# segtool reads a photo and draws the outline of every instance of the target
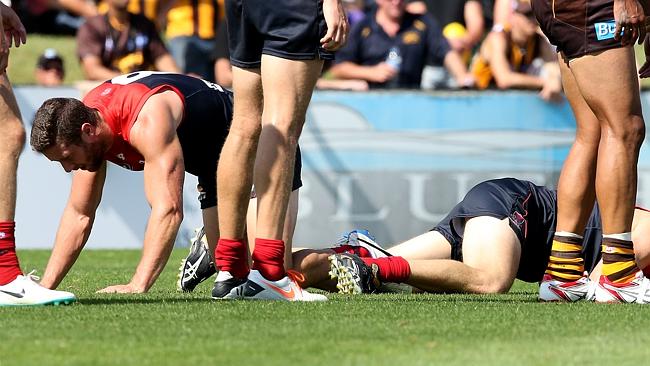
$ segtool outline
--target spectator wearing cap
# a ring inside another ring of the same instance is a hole
[[[44,52],[38,59],[35,71],[35,78],[38,85],[50,87],[62,85],[65,75],[63,61],[55,49],[49,48],[44,51]]]
[[[155,24],[144,16],[137,14],[132,14],[127,11],[128,0],[105,0],[108,7],[106,14],[97,15],[89,19],[79,30],[77,34],[77,52],[86,78],[90,80],[103,80],[110,79],[121,74],[137,71],[150,70],[172,72],[180,71],[161,39]]]
[[[472,78],[459,54],[450,47],[437,22],[428,14],[412,14],[405,11],[405,0],[376,0],[377,9],[354,26],[351,31],[347,43],[336,55],[335,65],[330,69],[332,76],[338,79],[354,79],[367,81],[371,88],[420,88],[423,68],[429,60],[438,65],[444,65],[460,86],[467,87],[473,84]]]
[[[557,62],[557,55],[554,49],[540,33],[530,5],[527,1],[514,2],[515,10],[509,17],[509,22],[502,26],[495,25],[482,44],[471,66],[471,70],[476,80],[476,86],[480,89],[485,89],[489,87],[496,87],[500,89],[510,89],[514,88],[539,90],[541,97],[545,100],[554,100],[560,98],[562,89],[559,66]]]

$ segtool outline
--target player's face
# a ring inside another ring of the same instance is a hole
[[[59,144],[49,148],[44,153],[45,156],[52,161],[58,161],[66,172],[70,172],[79,169],[94,172],[98,170],[103,164],[103,152],[98,143],[93,144],[81,142],[82,143],[69,145],[63,144]]]
[[[400,18],[404,13],[406,4],[405,0],[376,0],[377,4],[383,12],[391,18]]]
[[[511,21],[513,29],[517,29],[518,32],[513,32],[513,38],[515,35],[514,33],[518,33],[516,35],[521,38],[520,42],[525,42],[536,33],[537,28],[537,24],[534,18],[530,15],[518,13],[513,13],[511,16]]]

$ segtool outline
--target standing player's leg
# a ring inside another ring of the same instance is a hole
[[[245,281],[249,273],[248,252],[245,240],[246,215],[253,181],[253,170],[261,126],[260,121],[263,100],[260,70],[255,68],[247,69],[233,66],[233,84],[234,100],[232,125],[221,152],[217,172],[217,181],[218,211],[220,238],[215,250],[215,265],[219,271],[213,292],[213,298],[227,298],[240,297],[234,293]]]
[[[297,222],[297,217],[299,206],[299,190],[296,189],[291,192],[285,217],[282,238],[287,248],[291,248]],[[249,249],[251,254],[254,250],[254,245],[256,236],[257,218],[257,205],[258,199],[251,199],[248,210],[247,221],[247,234],[250,245]],[[293,268],[292,251],[290,250],[286,250],[284,256],[284,266],[285,270]]]
[[[607,50],[592,56],[585,56],[571,62],[571,69],[582,95],[601,122],[601,134],[596,179],[596,194],[601,210],[603,226],[603,264],[600,288],[609,291],[597,291],[597,301],[631,301],[650,302],[650,290],[642,291],[641,287],[632,282],[639,271],[634,259],[634,255],[631,231],[637,187],[637,165],[640,147],[645,135],[645,127],[642,113],[633,47],[626,47]],[[602,65],[610,65],[616,68],[615,72],[602,73]],[[640,277],[638,281],[650,281]],[[620,284],[631,284],[621,288]],[[620,286],[610,286],[613,282]],[[608,93],[602,93],[603,87]]]
[[[213,255],[216,247],[219,236],[218,217],[218,212],[216,204],[216,190],[212,192],[215,196],[214,201],[215,205],[208,207],[202,209],[203,226],[198,232],[192,243],[187,257],[182,260],[179,270],[177,286],[178,290],[185,292],[190,292],[194,290],[197,285],[209,278],[216,272]],[[298,190],[296,189],[291,194],[289,206],[285,220],[285,227],[283,237],[286,242],[291,243],[295,229],[297,219],[298,205]],[[256,222],[256,199],[252,198],[249,202],[249,206],[247,216],[247,229],[249,242],[254,242],[254,229]],[[290,266],[292,262],[290,258],[285,258],[285,265]],[[203,208],[206,200],[202,200],[201,203]]]
[[[297,300],[313,299],[307,292],[301,291],[292,293],[305,295],[303,299],[286,297],[283,292],[279,298],[276,290],[277,286],[265,286],[266,281],[291,281],[286,275],[284,264],[285,251],[291,252],[291,247],[286,248],[282,238],[285,217],[292,184],[297,145],[313,90],[321,71],[323,62],[319,60],[291,60],[264,54],[262,58],[261,70],[264,95],[264,105],[262,119],[262,129],[258,151],[255,163],[255,186],[258,202],[255,249],[253,253],[253,268],[247,289],[246,297],[259,298]]]
[[[584,268],[584,261],[580,254],[583,242],[583,233],[593,207],[595,198],[595,186],[596,164],[601,133],[600,122],[583,97],[570,69],[562,55],[558,53],[558,60],[561,72],[564,91],[575,116],[577,128],[575,140],[563,166],[558,184],[557,215],[557,224],[552,246],[552,251],[544,279],[540,288],[540,300],[561,300],[552,292],[546,291],[548,287],[555,287],[559,290],[566,290],[567,284],[578,280],[583,276]]]
[[[0,134],[0,235],[0,285],[4,285],[14,280],[17,276],[22,274],[16,254],[15,249],[14,229],[15,225],[14,219],[15,215],[17,176],[17,169],[19,157],[25,142],[25,132],[20,117],[20,113],[8,79],[5,72],[0,77],[0,126],[2,130]]]
[[[13,305],[67,304],[76,300],[75,296],[69,292],[49,290],[41,286],[32,280],[31,276],[23,276],[18,261],[14,235],[18,160],[25,141],[25,134],[16,100],[6,73],[0,74],[0,138],[0,306]]]

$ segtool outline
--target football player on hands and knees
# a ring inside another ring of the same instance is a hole
[[[103,83],[86,95],[83,102],[72,98],[55,98],[45,101],[36,113],[31,133],[31,145],[34,150],[59,163],[68,172],[74,171],[69,199],[60,222],[53,250],[42,281],[43,286],[55,288],[69,271],[85,245],[90,234],[105,182],[108,161],[132,170],[144,170],[144,191],[152,209],[145,233],[141,259],[129,283],[105,287],[101,292],[138,293],[149,291],[167,262],[183,217],[183,183],[186,172],[198,177],[201,206],[208,243],[214,248],[219,234],[217,223],[216,172],[220,150],[229,128],[232,115],[232,94],[218,85],[196,78],[179,74],[146,71],[119,76]],[[300,185],[300,156],[294,166],[291,218],[287,222],[294,223],[297,210],[297,190]],[[208,256],[190,264],[186,272],[188,281],[196,275],[197,263],[207,258],[208,270],[211,260]],[[183,285],[190,286],[187,281],[181,281]],[[290,227],[288,237],[294,233]]]
[[[556,193],[552,190],[513,178],[507,178],[483,182],[472,188],[461,202],[432,230],[384,251],[367,232],[356,230],[344,236],[337,247],[320,250],[302,250],[294,253],[294,267],[305,275],[304,285],[348,293],[368,293],[380,291],[386,283],[405,283],[425,292],[496,293],[507,293],[516,278],[528,282],[542,281],[553,243],[556,218]],[[602,232],[599,208],[594,206],[583,233],[584,241],[581,254],[587,270],[592,271],[592,278],[598,278],[601,272],[599,263]],[[645,268],[650,264],[650,212],[636,208],[632,229],[638,267]],[[573,301],[583,299],[594,300],[599,283],[582,278],[579,282],[564,287],[560,284],[547,287],[544,295],[548,301]]]
[[[0,128],[2,132],[0,136],[0,306],[25,305],[65,304],[76,301],[75,296],[71,292],[49,290],[34,281],[39,279],[31,274],[23,275],[17,258],[14,232],[15,228],[15,216],[17,181],[17,167],[20,154],[24,145],[25,133],[17,104],[6,71],[9,54],[9,49],[13,44],[17,47],[26,42],[26,31],[19,19],[12,9],[0,2]]]

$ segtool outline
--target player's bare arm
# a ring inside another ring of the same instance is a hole
[[[156,70],[163,72],[168,72],[181,73],[183,72],[179,68],[170,53],[168,53],[161,56],[155,60],[155,64]]]
[[[70,194],[58,228],[54,246],[41,283],[45,287],[52,289],[57,287],[75,262],[86,243],[92,228],[97,208],[100,202],[106,175],[106,162],[104,162],[99,170],[95,172],[77,170],[73,176]]]
[[[120,72],[115,71],[103,66],[102,62],[99,56],[93,55],[85,55],[81,60],[81,64],[84,75],[87,79],[92,80],[105,80],[113,78],[120,75]]]
[[[459,53],[454,50],[450,50],[446,55],[444,59],[443,63],[445,67],[455,79],[459,86],[464,87],[472,87],[475,82],[474,78],[471,73],[469,73],[466,66]]]
[[[645,38],[645,13],[642,4],[637,0],[614,0],[614,15],[616,24],[615,35],[615,39],[620,40],[622,45],[627,45],[634,44],[638,39],[641,43]]]
[[[543,86],[543,80],[538,77],[512,71],[510,64],[507,58],[507,42],[503,33],[492,32],[488,37],[484,46],[486,49],[481,51],[484,56],[489,63],[493,73],[496,85],[501,89],[517,88],[536,89],[541,89]]]
[[[329,51],[335,51],[341,48],[346,43],[349,30],[349,26],[346,15],[342,5],[341,0],[323,0],[323,13],[327,26],[327,33],[320,41],[322,47]]]
[[[109,286],[98,292],[109,293],[140,293],[147,292],[155,282],[167,262],[183,217],[182,190],[185,170],[181,146],[176,133],[176,129],[183,114],[181,98],[171,91],[166,91],[150,97],[143,107],[131,131],[130,143],[145,157],[144,186],[146,197],[151,207],[151,213],[146,229],[141,259],[131,280],[128,284]]]

